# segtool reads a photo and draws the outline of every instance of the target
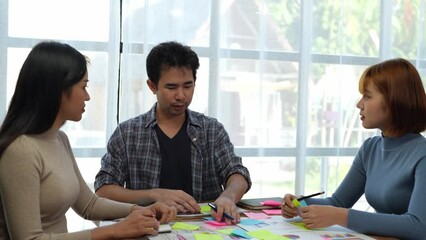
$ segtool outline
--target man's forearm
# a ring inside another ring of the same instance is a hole
[[[242,197],[246,192],[248,188],[248,184],[246,179],[240,174],[233,174],[228,178],[224,191],[221,195],[221,197],[226,197],[230,199],[235,203],[237,203]]]

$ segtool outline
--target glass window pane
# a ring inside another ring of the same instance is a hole
[[[275,0],[273,1],[267,0],[262,2],[264,2],[266,11],[264,15],[264,34],[260,34],[259,37],[263,38],[263,42],[267,50],[298,52],[300,47],[300,36],[301,16],[300,18],[301,5],[300,1],[288,0]]]
[[[359,117],[359,110],[356,105],[361,96],[358,90],[358,86],[359,78],[367,66],[360,66],[337,64],[339,65],[329,64],[312,64],[312,75],[309,86],[309,102],[308,143],[308,147],[360,147],[365,137],[376,133],[376,130],[369,130],[362,127]]]
[[[394,57],[413,58],[417,57],[418,52],[420,46],[418,46],[419,36],[423,31],[419,31],[418,32],[419,28],[424,28],[424,25],[419,25],[420,17],[419,0],[399,0],[397,1],[393,1],[392,31],[392,54]]]
[[[298,64],[293,62],[277,61],[266,61],[235,59],[225,59],[221,61],[219,95],[218,100],[219,120],[224,124],[230,135],[235,145],[248,146],[284,147],[295,146],[296,138],[297,82],[297,78]]]
[[[175,40],[193,46],[208,46],[210,38],[210,0],[182,0],[160,1],[144,1],[128,0],[123,2],[124,7],[123,12],[124,19],[123,22],[123,38],[126,42],[137,43],[142,43],[146,41],[152,44],[156,44],[160,42]]]
[[[107,117],[106,113],[107,105],[107,90],[108,62],[108,54],[101,52],[80,51],[90,59],[90,63],[88,66],[88,78],[89,76],[88,90],[91,100],[86,102],[85,112],[82,119],[77,122],[69,121],[61,128],[67,133],[72,147],[90,148],[95,147],[105,147],[106,143],[106,127]]]
[[[7,53],[7,91],[6,107],[6,111],[7,111],[9,104],[15,90],[17,79],[19,75],[20,70],[23,64],[31,49],[27,48],[8,48]]]
[[[276,1],[221,1],[220,23],[222,32],[220,41],[223,48],[256,50],[260,49],[282,51],[298,51],[299,46],[300,9],[300,5],[297,1],[280,0]]]
[[[243,164],[249,169],[252,182],[251,190],[244,195],[244,198],[273,197],[283,197],[285,193],[290,193],[294,192],[295,176],[295,158],[291,157],[287,158],[279,157],[243,157]]]
[[[313,32],[312,41],[312,50],[314,53],[327,54],[345,54],[363,56],[379,56],[380,40],[380,0],[344,1],[324,0],[322,1],[314,1],[313,18],[312,28]]]
[[[9,6],[9,13],[8,28],[10,37],[34,38],[45,39],[60,39],[90,41],[108,41],[109,35],[110,2],[103,0],[93,0],[89,1],[81,0],[66,1],[48,0],[40,0],[36,1],[28,0],[14,0],[8,2]]]

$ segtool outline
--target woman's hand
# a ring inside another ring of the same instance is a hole
[[[168,206],[164,203],[160,202],[157,202],[147,207],[144,208],[146,208],[153,212],[155,216],[160,222],[161,223],[167,223],[175,219],[177,213],[177,209],[176,208],[172,206]]]
[[[300,208],[300,216],[303,220],[303,223],[309,228],[323,228],[331,226],[335,224],[345,227],[347,227],[347,221],[348,209],[335,207],[331,206],[315,205],[311,205],[309,206]]]
[[[93,240],[108,239],[132,239],[144,236],[145,235],[154,235],[158,234],[159,223],[156,219],[154,213],[149,209],[144,209],[140,207],[133,207],[131,213],[127,217],[120,221],[112,225],[96,228],[91,231],[91,237]]]
[[[297,216],[298,214],[298,208],[293,205],[292,200],[298,198],[294,195],[290,194],[286,194],[283,199],[283,202],[281,207],[282,215],[283,217],[288,218],[292,218]]]

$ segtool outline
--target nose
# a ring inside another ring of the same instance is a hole
[[[184,92],[183,88],[178,88],[177,87],[176,92],[175,98],[181,100],[179,99],[183,99],[185,95]]]
[[[362,97],[358,102],[356,106],[358,106],[356,107],[362,110],[363,108]]]
[[[90,99],[90,94],[87,92],[86,91],[85,101],[89,101],[91,98]]]

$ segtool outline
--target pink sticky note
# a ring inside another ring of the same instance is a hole
[[[262,210],[263,212],[269,215],[281,215],[281,209],[266,209]]]
[[[266,200],[264,201],[260,204],[267,206],[273,206],[277,207],[282,205],[282,203],[277,201],[271,200]]]
[[[227,226],[227,223],[225,222],[211,221],[206,221],[206,223],[214,226]]]
[[[244,214],[248,217],[252,219],[257,219],[255,220],[262,219],[270,218],[271,217],[266,214],[261,212],[260,213],[248,212],[244,212]]]

